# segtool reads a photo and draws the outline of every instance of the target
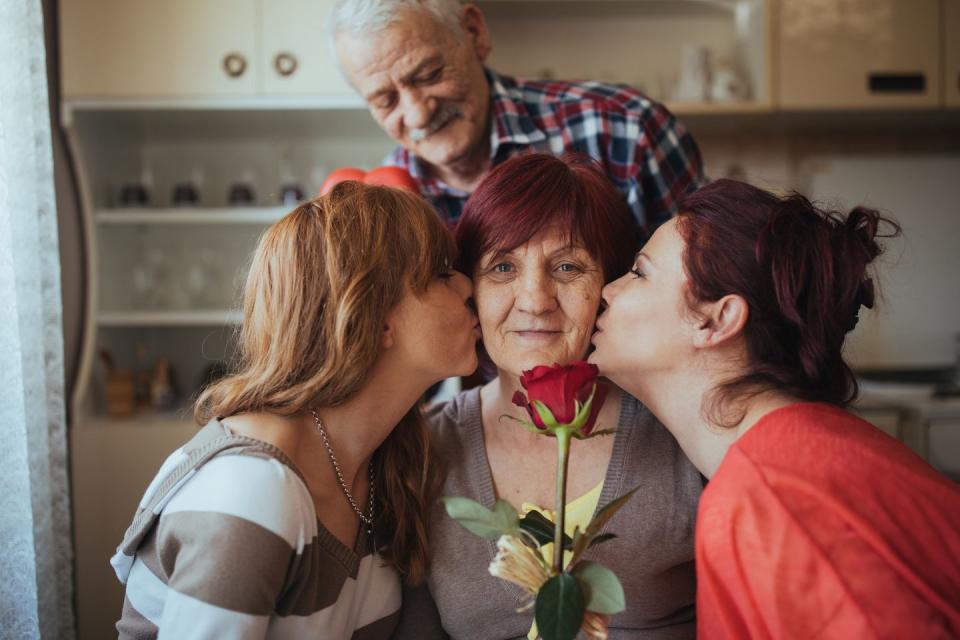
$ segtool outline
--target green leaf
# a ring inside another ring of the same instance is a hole
[[[519,522],[520,529],[525,531],[531,535],[537,542],[541,546],[554,542],[555,524],[541,513],[535,510],[530,510]],[[569,550],[573,548],[573,542],[569,535],[563,534],[564,549]]]
[[[543,435],[552,436],[553,434],[538,427],[531,421],[521,419],[508,415],[502,415],[500,419],[507,418],[520,424],[520,426],[533,433],[539,435]]]
[[[597,386],[595,382],[586,402],[581,406],[579,402],[575,402],[576,411],[574,421],[570,424],[575,433],[579,433],[582,428],[586,423],[590,415],[592,404],[596,391]]]
[[[549,429],[556,429],[558,425],[557,421],[552,412],[542,401],[537,400],[533,400],[531,404],[536,411],[544,425]]]
[[[588,435],[583,435],[578,432],[576,432],[573,434],[575,438],[582,440],[590,439],[595,437],[615,435],[617,429],[603,429],[601,430],[597,430],[592,432]]]
[[[585,608],[584,600],[579,581],[569,573],[565,573],[553,576],[544,583],[537,596],[535,606],[535,618],[538,630],[544,640],[574,640],[582,624]]]
[[[516,510],[506,501],[498,500],[493,510],[488,509],[481,504],[471,499],[463,497],[442,497],[442,501],[448,514],[469,531],[483,538],[495,540],[504,534],[515,534],[518,529],[518,516]]]
[[[587,528],[587,533],[592,537],[599,533],[602,528],[629,499],[640,487],[638,486],[627,493],[604,506],[591,521]]]
[[[588,547],[592,547],[617,537],[617,535],[613,533],[607,533],[599,534],[591,539],[589,543]]]
[[[584,594],[585,609],[596,613],[612,615],[625,610],[625,596],[621,583],[611,570],[595,562],[584,561],[577,564],[573,569],[572,573],[579,581]]]

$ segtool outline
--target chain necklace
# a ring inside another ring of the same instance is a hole
[[[368,534],[372,534],[374,517],[374,499],[375,495],[374,472],[372,461],[368,464],[369,474],[369,494],[367,515],[361,511],[346,484],[340,467],[332,448],[324,426],[316,411],[311,408],[311,413],[314,419],[316,428],[322,439],[330,459],[340,486],[354,512],[365,526]]]

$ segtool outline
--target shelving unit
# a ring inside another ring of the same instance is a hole
[[[179,224],[270,224],[278,220],[289,211],[289,207],[244,207],[222,208],[123,208],[98,210],[94,215],[98,225],[124,225],[147,224],[152,225]]]
[[[278,204],[283,185],[295,182],[306,196],[317,191],[330,170],[340,165],[375,167],[393,146],[365,111],[357,108],[281,109],[222,108],[229,100],[222,98],[211,108],[143,102],[131,109],[126,101],[90,100],[64,103],[63,118],[76,166],[83,208],[89,285],[81,371],[72,403],[76,429],[114,420],[104,414],[105,373],[96,356],[104,348],[111,352],[118,366],[127,370],[149,368],[159,358],[166,358],[179,377],[183,399],[195,394],[204,370],[214,361],[230,358],[237,326],[241,322],[240,297],[246,270],[255,243],[266,226],[282,218],[293,206]],[[174,207],[168,200],[176,183],[199,177],[200,206]],[[148,175],[149,204],[136,207],[120,206],[119,195],[122,185],[143,180]],[[229,206],[226,201],[230,186],[239,180],[252,184],[255,204],[248,206]],[[133,425],[154,423],[150,411],[142,411],[122,423]]]
[[[772,13],[770,0],[508,0],[481,0],[479,4],[487,18],[494,44],[489,66],[504,73],[530,78],[584,79],[632,85],[667,106],[677,115],[772,112]],[[748,87],[749,97],[745,100],[677,100],[676,89],[683,73],[681,68],[685,53],[693,49],[704,52],[712,69],[724,66],[735,71]]]
[[[229,310],[188,310],[186,311],[131,311],[101,312],[97,317],[98,326],[102,328],[131,327],[178,327],[238,325],[242,319],[242,315],[239,311]]]

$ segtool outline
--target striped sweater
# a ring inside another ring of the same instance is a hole
[[[147,489],[134,519],[111,562],[126,590],[122,616],[117,625],[120,638],[253,638],[388,639],[396,624],[401,600],[400,580],[394,569],[384,566],[361,532],[352,550],[343,544],[320,523],[302,475],[279,449],[261,441],[229,434],[215,419],[167,459]]]

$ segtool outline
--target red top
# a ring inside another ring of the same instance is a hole
[[[696,533],[698,638],[960,638],[960,488],[896,440],[848,412],[826,404],[803,403],[770,412],[733,444],[700,499]]]

